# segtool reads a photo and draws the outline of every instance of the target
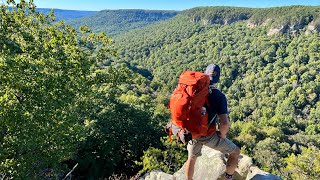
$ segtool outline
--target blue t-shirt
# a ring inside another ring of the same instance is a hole
[[[208,98],[209,104],[208,112],[209,118],[209,123],[211,124],[213,123],[210,123],[212,119],[216,116],[215,120],[212,121],[215,122],[217,121],[217,116],[215,115],[228,114],[227,101],[226,97],[220,90],[213,88],[208,89],[212,92],[210,92]]]

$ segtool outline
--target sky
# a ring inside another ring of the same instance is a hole
[[[58,9],[79,10],[83,10],[96,11],[108,9],[138,9],[161,10],[182,10],[189,9],[194,7],[203,6],[227,6],[250,7],[255,7],[259,8],[268,7],[282,6],[295,5],[308,5],[315,6],[320,5],[320,0],[34,0],[34,1],[38,8],[51,8]]]

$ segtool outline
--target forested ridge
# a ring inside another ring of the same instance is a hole
[[[41,12],[45,14],[49,14],[51,10],[54,10],[54,15],[55,13],[56,19],[57,21],[61,20],[65,20],[72,19],[80,18],[88,16],[91,16],[97,13],[97,11],[87,11],[73,10],[55,9],[41,8],[37,8],[36,11]]]
[[[274,21],[270,24],[276,25],[274,26],[291,25],[301,23],[305,25],[312,21],[319,22],[319,6],[284,6],[286,7],[262,8],[256,8],[234,7],[204,7],[194,8],[189,10],[183,11],[183,15],[184,14],[196,22],[202,21],[207,23],[205,24],[229,24],[236,21],[243,20],[249,20],[254,23],[261,25],[267,21]]]
[[[74,166],[73,179],[89,179],[130,177],[153,170],[160,170],[171,174],[180,168],[186,159],[186,149],[182,144],[170,143],[162,128],[170,118],[167,106],[169,97],[177,82],[178,76],[186,69],[201,71],[210,63],[220,64],[222,70],[221,81],[218,86],[227,96],[232,125],[228,137],[241,147],[242,152],[254,158],[256,164],[265,170],[276,174],[285,179],[319,179],[320,155],[320,103],[319,99],[320,87],[320,43],[318,27],[319,7],[296,6],[261,9],[226,7],[205,7],[186,10],[165,21],[160,21],[154,24],[122,33],[112,37],[94,33],[86,25],[77,30],[63,22],[55,22],[53,14],[44,15],[35,11],[35,5],[31,2],[20,1],[17,5],[13,0],[1,6],[0,17],[0,113],[0,177],[19,179],[62,179]],[[288,27],[271,34],[270,30],[281,27]],[[7,5],[18,7],[14,11],[10,11]],[[296,24],[301,24],[296,28],[290,28]]]
[[[66,21],[66,23],[76,28],[78,28],[83,25],[87,25],[95,32],[104,32],[111,36],[117,35],[128,31],[132,29],[135,29],[149,25],[160,21],[169,19],[177,15],[178,13],[177,11],[161,10],[153,10],[123,9],[118,10],[103,10],[94,15],[76,19]]]

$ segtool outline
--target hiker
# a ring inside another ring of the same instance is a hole
[[[210,79],[209,92],[208,100],[209,102],[209,106],[207,109],[209,115],[208,122],[214,122],[218,118],[220,123],[219,130],[213,134],[208,136],[203,136],[199,138],[192,139],[192,143],[188,143],[187,150],[188,148],[188,159],[186,163],[186,179],[189,180],[193,179],[194,169],[197,157],[201,156],[201,151],[203,144],[213,149],[221,151],[223,153],[229,154],[228,160],[227,160],[225,176],[226,180],[232,180],[232,176],[234,173],[238,163],[238,159],[240,152],[239,148],[232,142],[228,139],[226,137],[230,127],[230,124],[228,116],[227,103],[226,96],[220,91],[216,88],[216,84],[219,80],[220,74],[220,67],[214,64],[210,64],[205,70],[205,74],[209,75]],[[212,124],[215,126],[215,123]]]

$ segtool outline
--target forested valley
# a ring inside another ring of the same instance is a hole
[[[320,6],[294,6],[270,8],[204,7],[195,8],[179,12],[156,12],[148,23],[141,23],[141,19],[127,23],[138,23],[138,26],[129,24],[127,29],[118,24],[112,28],[112,36],[99,31],[108,31],[108,26],[101,30],[55,20],[54,12],[45,15],[37,12],[35,4],[31,2],[9,0],[1,5],[0,20],[0,179],[62,179],[74,168],[72,175],[73,179],[96,179],[125,177],[129,178],[155,170],[172,173],[180,169],[187,157],[186,147],[174,141],[170,144],[168,136],[163,132],[163,127],[171,118],[167,107],[170,95],[177,83],[179,75],[186,70],[203,71],[208,64],[213,63],[219,64],[221,68],[221,78],[218,88],[227,95],[229,110],[229,117],[232,123],[228,137],[241,148],[241,152],[254,158],[255,164],[266,171],[274,173],[284,179],[320,179],[320,33]],[[115,17],[134,19],[132,9],[125,13],[128,17],[121,15]]]

